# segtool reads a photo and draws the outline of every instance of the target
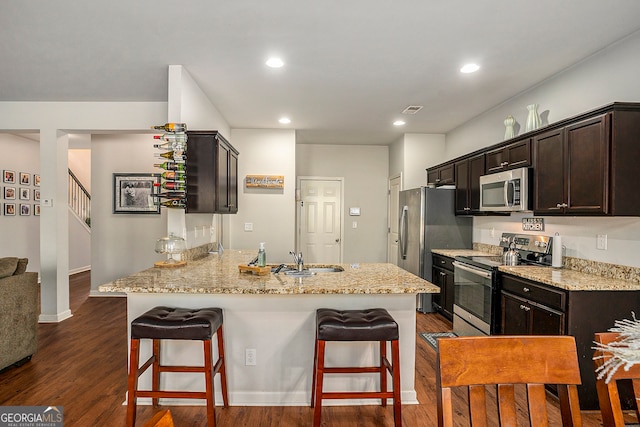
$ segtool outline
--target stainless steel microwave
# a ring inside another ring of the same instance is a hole
[[[492,211],[496,212],[513,211],[525,211],[531,209],[529,194],[530,192],[530,168],[520,168],[503,172],[486,175],[480,177],[480,211]]]

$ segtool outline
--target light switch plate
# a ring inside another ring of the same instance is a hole
[[[244,231],[249,232],[253,231],[253,223],[244,223]]]

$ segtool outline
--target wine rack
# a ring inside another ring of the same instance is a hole
[[[153,193],[155,203],[163,207],[178,209],[186,209],[186,197],[187,182],[186,163],[187,141],[186,124],[182,123],[167,123],[164,125],[150,127],[164,133],[161,135],[155,135],[154,139],[159,142],[154,144],[154,147],[162,151],[155,154],[160,162],[153,165],[163,170],[161,174],[161,183],[156,185],[159,191]]]

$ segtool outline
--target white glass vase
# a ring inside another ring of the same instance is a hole
[[[513,116],[510,115],[505,118],[504,123],[506,129],[505,130],[505,134],[504,138],[505,140],[513,138],[515,135],[514,130],[515,120]]]
[[[528,113],[526,124],[526,132],[532,131],[538,129],[541,125],[541,120],[537,110],[538,108],[538,104],[531,104],[527,105]]]

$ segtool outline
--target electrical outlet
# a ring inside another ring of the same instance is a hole
[[[607,235],[605,234],[598,234],[597,237],[596,248],[600,250],[607,250]]]
[[[352,228],[355,229],[359,226],[358,225],[357,221],[353,221],[352,224]]]
[[[493,238],[495,237],[495,229],[493,226],[490,230],[490,237]]]
[[[246,349],[245,350],[245,365],[248,366],[254,366],[256,365],[257,353],[256,349],[248,348]]]

